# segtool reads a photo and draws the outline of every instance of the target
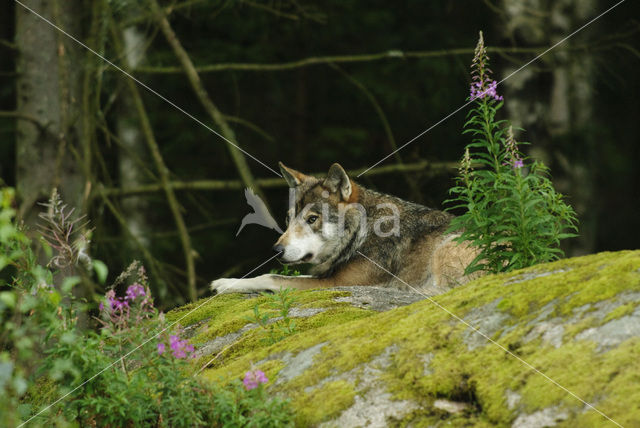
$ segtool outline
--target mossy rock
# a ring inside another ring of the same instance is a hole
[[[275,343],[267,343],[264,333],[246,320],[256,303],[263,304],[265,297],[249,298],[242,295],[223,295],[169,312],[169,320],[181,319],[200,353],[194,364],[199,368],[210,363],[198,376],[221,383],[241,377],[252,367],[262,369],[269,379],[268,391],[290,398],[300,426],[394,426],[431,427],[446,426],[583,427],[616,426],[610,419],[625,427],[640,427],[640,251],[624,251],[568,259],[506,274],[487,276],[444,294],[382,312],[366,308],[370,305],[349,302],[350,290],[294,292],[297,332]]]

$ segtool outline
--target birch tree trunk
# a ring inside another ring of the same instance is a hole
[[[144,169],[140,163],[151,165],[145,141],[140,129],[137,115],[131,94],[126,90],[121,94],[117,112],[116,131],[121,143],[118,158],[119,179],[123,189],[134,188],[149,182],[149,176],[145,178]],[[147,216],[148,204],[144,197],[135,196],[122,200],[122,210],[131,234],[143,245],[148,248],[150,232],[149,223]],[[133,25],[123,30],[122,37],[126,63],[129,69],[134,69],[143,62],[145,56],[146,36]]]

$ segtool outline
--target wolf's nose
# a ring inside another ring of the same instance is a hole
[[[278,253],[283,253],[285,248],[284,247],[284,246],[280,244],[276,244],[273,246],[273,250]]]

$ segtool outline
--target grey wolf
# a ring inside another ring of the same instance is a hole
[[[253,208],[254,212],[245,215],[241,222],[241,224],[236,234],[237,237],[246,224],[257,224],[273,229],[282,234],[283,232],[276,221],[271,215],[262,199],[254,193],[252,189],[246,187],[245,192],[245,197],[248,204]]]
[[[273,247],[282,262],[288,264],[312,263],[311,275],[294,277],[270,274],[250,278],[236,279],[224,278],[213,281],[210,287],[218,293],[247,292],[262,290],[276,291],[281,288],[310,289],[340,286],[366,285],[407,289],[406,285],[361,255],[366,256],[421,292],[431,295],[440,294],[469,280],[464,274],[464,269],[479,253],[470,245],[453,241],[458,235],[445,233],[453,215],[365,188],[351,179],[339,164],[332,164],[325,178],[315,178],[280,164],[280,169],[290,188],[290,202],[287,217],[287,227]]]

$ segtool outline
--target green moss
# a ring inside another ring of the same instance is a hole
[[[39,409],[44,407],[57,400],[60,394],[57,383],[48,377],[44,376],[40,376],[30,387],[26,396],[23,400],[24,403],[28,403],[34,409]]]
[[[482,291],[482,302],[468,300],[475,307],[502,297],[506,299],[516,294],[518,299],[511,299],[511,314],[517,317],[525,316],[530,313],[532,308],[541,307],[558,297],[568,295],[567,290],[581,290],[559,308],[563,314],[569,314],[573,308],[592,302],[610,298],[625,290],[628,283],[625,279],[636,274],[629,270],[629,265],[638,265],[639,252],[626,251],[617,253],[606,253],[559,261],[507,274],[486,277],[472,283],[469,292]],[[537,272],[543,275],[523,280]],[[456,292],[445,295],[458,297]],[[522,282],[512,283],[521,279]],[[612,281],[613,276],[616,280]]]
[[[269,388],[273,391],[291,397],[302,425],[314,423],[338,414],[350,406],[354,396],[354,384],[339,377],[350,369],[361,374],[360,368],[385,351],[391,349],[389,367],[384,370],[381,381],[396,399],[411,400],[425,407],[407,416],[404,422],[417,426],[425,420],[446,422],[447,426],[502,426],[511,424],[519,412],[531,413],[555,405],[566,408],[570,416],[565,426],[600,426],[607,420],[593,410],[583,411],[584,404],[548,379],[552,379],[623,425],[640,420],[640,358],[640,341],[634,338],[607,352],[596,352],[595,344],[588,341],[573,341],[574,335],[586,328],[629,314],[638,304],[626,304],[611,312],[604,321],[585,315],[573,324],[565,325],[564,344],[557,349],[539,339],[528,343],[524,341],[541,309],[551,301],[555,306],[550,317],[573,318],[577,307],[616,297],[623,290],[640,290],[640,251],[607,253],[555,262],[512,273],[482,278],[434,299],[438,304],[462,318],[472,315],[477,308],[500,299],[497,310],[511,316],[492,338],[517,357],[490,343],[470,351],[464,339],[469,328],[428,300],[383,313],[374,313],[334,302],[331,292],[300,292],[300,304],[332,308],[316,316],[297,320],[299,332],[273,345],[264,346],[257,331],[247,332],[240,343],[233,346],[215,366],[202,374],[213,381],[220,376],[240,378],[253,362],[275,377],[284,366],[283,354],[294,355],[320,343],[326,343],[310,368],[291,380]],[[454,416],[430,409],[430,404],[437,398],[468,402],[471,408],[466,414]],[[251,308],[253,303],[237,298],[228,300],[224,321],[215,321],[216,315],[210,312],[192,319],[211,317],[213,322],[232,323],[243,311]],[[516,410],[508,410],[506,403],[506,390],[515,391],[522,396]],[[434,355],[427,365],[423,359],[426,355]],[[319,384],[323,385],[315,390],[308,387]],[[533,366],[549,378],[535,371]]]
[[[264,372],[266,376],[269,380],[267,387],[272,386],[277,379],[278,374],[285,366],[284,362],[276,359],[277,360],[270,360],[260,364],[260,370]]]
[[[293,402],[294,406],[298,410],[296,414],[296,426],[310,426],[339,415],[341,411],[351,406],[354,402],[355,392],[353,384],[343,380],[328,382],[321,386],[310,391],[297,395]]]
[[[634,311],[637,306],[638,305],[630,302],[622,305],[618,307],[612,311],[604,318],[603,323],[606,323],[615,319],[618,319],[630,314]]]
[[[166,315],[168,322],[179,322],[182,326],[187,327],[204,321],[208,325],[198,334],[191,339],[194,344],[203,343],[216,337],[220,337],[237,331],[250,322],[246,319],[253,314],[253,307],[258,304],[262,313],[274,313],[266,308],[267,298],[262,296],[249,299],[240,294],[231,294],[208,297],[171,311]],[[335,301],[335,298],[350,295],[346,292],[326,291],[320,291],[304,292],[296,291],[291,294],[296,299],[295,308],[333,308],[350,306],[345,303]]]
[[[245,333],[238,342],[229,348],[220,359],[214,362],[213,368],[206,371],[205,377],[213,379],[223,373],[236,377],[240,376],[253,363],[266,358],[267,356],[285,352],[296,353],[309,348],[323,341],[318,338],[341,327],[346,323],[371,316],[371,312],[349,306],[339,309],[331,309],[309,318],[296,318],[297,328],[297,333],[271,345],[264,343],[265,336],[262,329],[258,328]],[[202,356],[202,364],[206,363],[207,358]]]
[[[229,294],[227,295],[218,295],[202,299],[166,313],[166,317],[169,322],[179,322],[182,326],[186,327],[208,319],[219,320],[226,320],[229,314],[232,314],[239,309],[243,311],[251,309],[256,300],[264,301],[266,299],[262,297],[254,299],[247,299],[243,296],[239,294]]]
[[[485,420],[480,416],[469,414],[452,415],[444,411],[435,411],[430,413],[420,412],[415,412],[405,419],[398,425],[402,427],[421,428],[429,428],[445,426],[448,428],[495,428],[496,425]]]
[[[511,299],[501,299],[497,306],[497,310],[498,309],[501,311],[506,312],[510,311],[513,305]]]
[[[570,324],[565,327],[564,338],[565,341],[574,338],[577,334],[586,329],[595,326],[597,322],[596,318],[591,316],[586,315],[583,319],[581,319],[574,323]]]

